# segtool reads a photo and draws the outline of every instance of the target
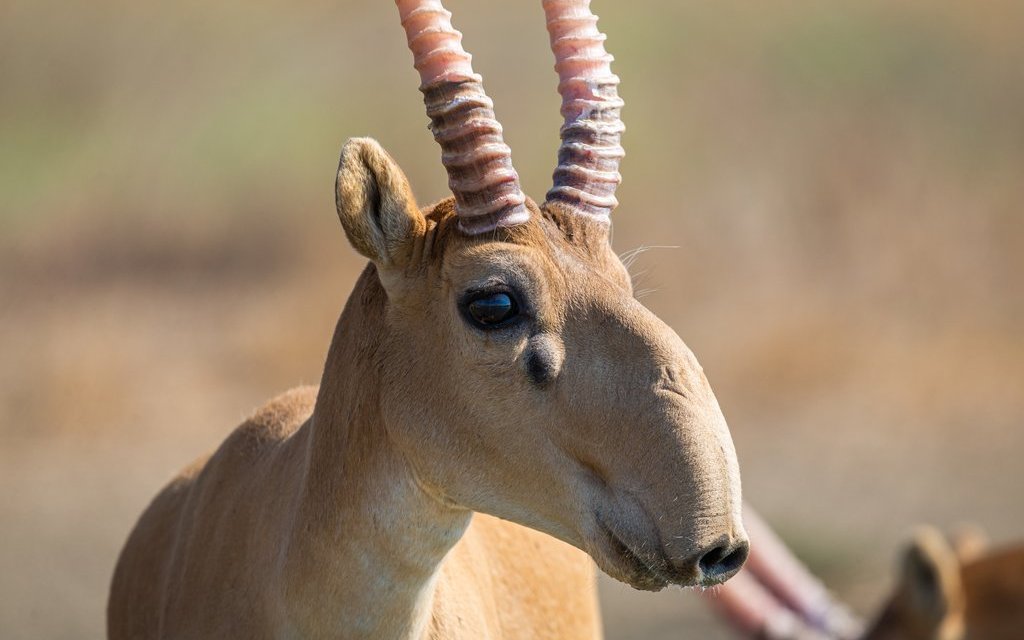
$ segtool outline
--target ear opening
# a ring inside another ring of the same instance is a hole
[[[357,251],[380,266],[402,265],[409,259],[414,240],[425,232],[426,223],[414,199],[406,177],[397,164],[375,140],[368,138],[352,138],[342,148],[336,183],[336,203],[338,215],[347,237]]]
[[[903,554],[901,587],[911,605],[918,613],[938,626],[949,616],[956,613],[962,603],[962,587],[959,561],[953,549],[941,533],[931,528],[923,528],[916,533],[912,542]]]

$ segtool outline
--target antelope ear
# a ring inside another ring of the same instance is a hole
[[[380,266],[403,265],[410,258],[414,239],[425,232],[426,222],[416,204],[406,177],[397,164],[375,140],[368,138],[354,138],[347,141],[342,149],[336,183],[336,204],[339,217],[347,237],[355,249]]]
[[[960,564],[954,551],[940,532],[931,528],[922,528],[915,536],[911,544],[904,553],[900,588],[917,614],[937,627],[950,617],[957,614],[962,605],[963,598],[960,574]]]

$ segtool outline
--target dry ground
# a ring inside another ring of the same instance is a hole
[[[632,268],[646,303],[677,329],[703,362],[734,432],[748,496],[841,595],[866,612],[884,591],[894,550],[913,523],[976,521],[1004,540],[1024,537],[1024,330],[1024,84],[1023,3],[773,1],[761,4],[595,0],[624,84],[627,151],[614,246],[674,245],[644,253]],[[67,7],[53,0],[10,0],[0,8],[0,484],[0,632],[3,639],[101,637],[106,586],[118,548],[147,501],[180,465],[218,442],[253,407],[284,388],[317,380],[334,322],[361,265],[337,227],[330,190],[337,150],[347,136],[373,134],[395,153],[425,202],[443,195],[444,182],[392,6],[386,2],[186,2],[158,5],[110,0]],[[557,98],[538,8],[524,3],[449,1],[486,78],[529,193],[543,193],[557,146]],[[605,580],[602,589],[609,638],[726,638],[692,593],[641,594]]]

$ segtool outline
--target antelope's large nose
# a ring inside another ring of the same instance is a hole
[[[698,579],[702,586],[713,586],[724,582],[736,574],[744,564],[749,554],[749,541],[745,538],[735,539],[731,538],[720,539],[717,543],[702,551],[686,563],[692,571],[698,575]]]

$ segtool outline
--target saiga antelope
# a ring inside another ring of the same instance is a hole
[[[213,455],[191,464],[154,499],[130,535],[113,576],[108,615],[110,638],[592,638],[600,635],[591,556],[605,572],[639,589],[718,584],[733,575],[746,559],[748,544],[740,517],[741,493],[737,460],[725,420],[700,366],[678,335],[634,299],[627,271],[609,246],[609,214],[616,205],[622,104],[589,0],[544,0],[543,5],[558,70],[565,121],[553,186],[540,206],[522,194],[489,99],[440,0],[396,0],[453,197],[420,210],[402,171],[374,140],[351,139],[342,150],[336,185],[337,212],[351,245],[370,260],[345,306],[333,337],[319,388],[296,389],[273,400],[238,428]]]
[[[871,629],[865,636],[865,640],[1020,640],[1024,635],[1024,546],[987,551],[976,536],[956,539],[952,545],[936,529],[924,528],[915,537],[902,556],[900,577],[894,590]]]

